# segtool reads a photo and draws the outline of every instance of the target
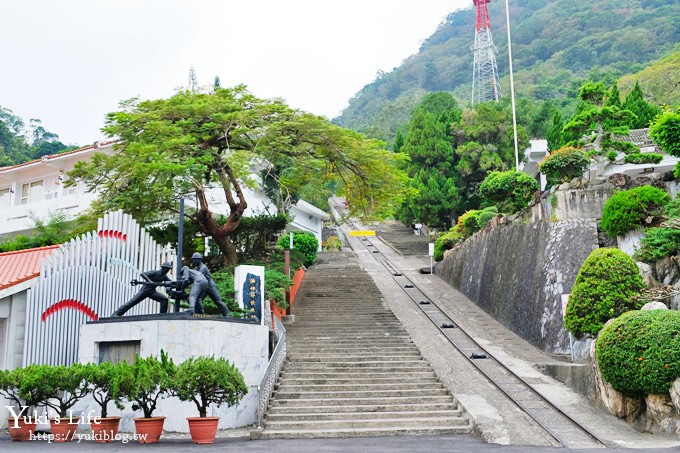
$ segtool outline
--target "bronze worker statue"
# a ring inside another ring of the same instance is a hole
[[[145,272],[141,274],[145,281],[139,282],[133,279],[132,285],[142,284],[141,288],[134,297],[124,304],[119,307],[112,315],[114,317],[119,317],[145,299],[150,298],[160,303],[160,313],[167,313],[168,309],[168,296],[155,290],[157,286],[170,286],[168,283],[172,281],[166,276],[172,267],[170,262],[163,262],[161,266],[160,270],[153,270]]]

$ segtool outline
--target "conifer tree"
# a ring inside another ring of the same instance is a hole
[[[555,111],[552,118],[552,123],[550,127],[547,132],[546,136],[548,144],[548,150],[553,151],[558,149],[562,147],[564,143],[562,136],[562,130],[564,126],[561,114],[557,111]]]
[[[622,108],[633,113],[636,117],[630,121],[629,126],[634,129],[645,128],[649,127],[651,122],[662,112],[660,108],[645,101],[643,93],[639,83],[637,80],[632,90],[626,97],[623,103]]]

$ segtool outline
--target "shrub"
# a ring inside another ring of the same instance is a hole
[[[680,249],[680,230],[673,228],[663,228],[650,228],[645,231],[645,236],[641,241],[641,247],[636,251],[635,256],[637,260],[649,263],[668,256],[677,254]]]
[[[466,238],[478,231],[478,216],[483,211],[477,210],[469,210],[462,215],[458,218],[455,227],[454,227],[463,238]]]
[[[293,281],[283,273],[273,269],[265,269],[265,288],[264,288],[266,300],[274,300],[280,308],[284,309],[289,307],[285,299],[285,291],[292,285]]]
[[[644,153],[635,153],[629,154],[625,156],[625,162],[633,164],[657,164],[663,160],[663,156],[659,154],[653,153]]]
[[[637,266],[629,256],[620,250],[611,248],[601,248],[593,251],[584,262],[576,278],[567,307],[565,317],[565,327],[579,338],[586,334],[596,335],[607,320],[614,318],[628,311],[639,309],[645,302],[632,300],[645,286]]]
[[[547,180],[552,184],[569,181],[574,178],[581,177],[589,167],[590,163],[590,159],[586,153],[578,148],[567,146],[554,151],[538,165],[538,170],[546,175]],[[611,159],[610,155],[606,156]],[[616,154],[614,151],[614,159]]]
[[[477,216],[477,230],[483,229],[489,222],[493,218],[498,214],[498,209],[494,206],[488,207],[483,209]]]
[[[143,359],[137,355],[135,362],[131,365],[124,362],[120,363],[120,383],[113,396],[117,399],[122,398],[133,403],[131,408],[135,411],[142,409],[145,418],[151,418],[156,408],[158,400],[166,395],[171,388],[176,368],[172,361],[162,349],[160,360],[152,356]]]
[[[671,218],[680,218],[680,195],[673,200],[668,203],[664,208],[664,214]]]
[[[191,357],[177,367],[176,375],[172,385],[171,393],[175,394],[180,400],[194,402],[201,417],[207,417],[207,411],[210,404],[234,406],[249,392],[241,372],[230,362],[223,358],[203,357]]]
[[[324,251],[340,251],[343,245],[341,240],[336,236],[330,236],[326,241],[324,248],[323,246]]]
[[[68,412],[74,405],[88,394],[89,390],[86,379],[87,375],[85,366],[78,363],[68,366],[32,365],[24,368],[21,385],[21,396],[27,400],[39,401],[56,412],[61,419],[69,416]]]
[[[108,417],[108,405],[111,401],[115,401],[116,405],[121,409],[123,408],[121,404],[115,400],[114,396],[117,392],[120,381],[122,364],[114,364],[107,362],[103,362],[99,364],[88,364],[85,371],[86,375],[85,379],[89,387],[89,390],[94,400],[100,407],[100,413],[102,418]]]
[[[643,186],[619,192],[613,195],[604,205],[601,223],[602,228],[608,236],[612,238],[625,233],[643,224],[644,220],[651,215],[658,215],[662,208],[670,199],[667,193],[660,189],[649,186]]]
[[[680,312],[673,310],[651,310],[647,311],[632,311],[624,314],[603,330],[596,344],[597,359],[603,378],[617,390],[627,395],[640,397],[649,394],[666,394],[674,380],[680,376]]]
[[[674,112],[669,110],[664,112],[655,119],[651,125],[649,133],[654,142],[664,151],[673,156],[680,157],[680,107]]]
[[[441,235],[435,242],[434,250],[433,259],[440,262],[443,258],[444,251],[451,249],[457,243],[465,239],[455,227],[448,232]]]
[[[526,173],[512,170],[504,172],[490,172],[479,187],[480,194],[487,199],[497,203],[500,210],[503,211],[507,210],[514,212],[526,207],[528,203],[532,200],[534,193],[539,190],[539,185],[537,181]]]
[[[315,236],[309,233],[298,231],[293,231],[293,248],[304,254],[305,258],[304,266],[309,267],[316,261],[318,247],[318,242]],[[283,250],[288,249],[289,245],[289,235],[285,234],[277,241],[277,246]]]

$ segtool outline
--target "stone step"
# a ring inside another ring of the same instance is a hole
[[[313,371],[298,369],[284,369],[280,377],[283,379],[318,379],[329,380],[374,379],[390,379],[394,378],[413,379],[420,379],[436,377],[435,373],[430,369],[413,370],[407,373],[402,373],[396,377],[392,371],[384,372],[376,371],[375,369],[355,370],[349,370],[345,371],[341,374],[335,371]]]
[[[294,384],[285,381],[281,381],[276,389],[282,392],[300,393],[301,392],[352,392],[359,391],[363,392],[370,391],[410,391],[415,388],[412,383],[386,383],[382,382],[376,383],[361,383],[341,384],[335,383],[327,384]],[[430,390],[441,389],[444,387],[438,382],[433,382],[429,383],[422,383],[416,388],[419,390]]]
[[[397,427],[402,428],[426,428],[430,426],[456,426],[467,425],[468,419],[456,416],[441,416],[437,417],[424,415],[420,416],[414,412],[410,418],[404,418],[356,419],[349,417],[344,419],[330,420],[307,420],[283,421],[267,420],[267,430],[319,430],[353,428],[381,428],[387,426],[393,428]]]
[[[267,415],[276,415],[285,414],[289,415],[298,414],[343,414],[350,413],[358,415],[363,414],[379,414],[385,412],[401,412],[424,411],[448,411],[461,410],[455,401],[449,401],[447,402],[413,402],[398,404],[372,404],[374,405],[365,404],[347,405],[343,406],[339,405],[329,406],[323,405],[319,406],[307,405],[294,406],[288,405],[270,405]]]
[[[447,389],[443,388],[423,389],[419,388],[403,389],[398,390],[394,389],[355,390],[339,391],[334,390],[322,391],[313,391],[309,389],[305,389],[301,392],[296,392],[286,387],[282,387],[274,393],[273,398],[276,400],[324,400],[349,399],[359,400],[371,398],[389,398],[410,397],[412,398],[444,396],[449,396]]]
[[[317,430],[257,430],[251,431],[251,439],[293,439],[316,438],[336,438],[359,437],[376,437],[410,435],[448,435],[469,433],[472,429],[472,425],[462,425],[458,426],[434,426],[411,428],[393,427],[371,428],[348,428]]]
[[[334,377],[322,378],[305,378],[289,377],[282,375],[278,385],[304,386],[333,385],[341,386],[348,385],[378,384],[391,385],[395,384],[414,385],[427,385],[440,382],[433,372],[431,376],[424,375],[420,376],[376,377],[376,376],[364,378],[356,376],[348,378],[338,378]]]
[[[284,399],[274,396],[270,403],[271,406],[327,406],[344,406],[367,405],[386,405],[384,406],[420,403],[437,403],[441,404],[448,403],[453,403],[453,398],[448,394],[443,395],[435,395],[414,397],[406,396],[396,396],[348,398],[320,398],[314,399],[310,398],[300,399],[298,398]]]
[[[355,354],[289,354],[286,359],[291,362],[308,362],[329,363],[358,362],[367,362],[376,361],[377,358],[381,361],[410,361],[422,359],[418,351],[416,351],[410,354],[406,354],[402,352],[394,353],[382,352],[378,355],[373,354],[369,355]]]
[[[391,420],[404,418],[423,417],[461,417],[464,413],[460,408],[453,410],[408,411],[359,412],[321,413],[301,413],[289,414],[285,413],[269,414],[266,418],[267,423],[274,421],[287,421],[308,420],[312,421],[329,420],[366,419],[370,419],[374,420],[385,419]]]
[[[301,353],[318,354],[341,354],[351,352],[356,354],[365,353],[369,354],[390,353],[402,352],[407,353],[413,352],[420,353],[417,347],[413,344],[400,344],[375,346],[363,344],[357,344],[349,346],[336,346],[330,345],[320,346],[316,348],[304,347],[297,345],[288,345],[288,355]]]

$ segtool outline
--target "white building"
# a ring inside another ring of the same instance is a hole
[[[33,228],[35,218],[46,219],[50,213],[64,212],[73,218],[87,209],[96,197],[96,193],[88,193],[82,185],[66,188],[64,184],[68,173],[78,161],[90,159],[95,152],[113,153],[113,142],[105,142],[66,152],[43,157],[40,159],[13,166],[0,168],[0,240],[11,238],[21,234],[28,235]],[[301,200],[288,213],[294,218],[288,228],[308,232],[315,235],[321,248],[323,220],[324,212],[308,203]],[[248,206],[244,216],[267,213],[276,213],[277,209],[260,189],[244,187],[244,192]],[[208,197],[215,212],[228,212],[223,190],[215,188],[209,191]]]

